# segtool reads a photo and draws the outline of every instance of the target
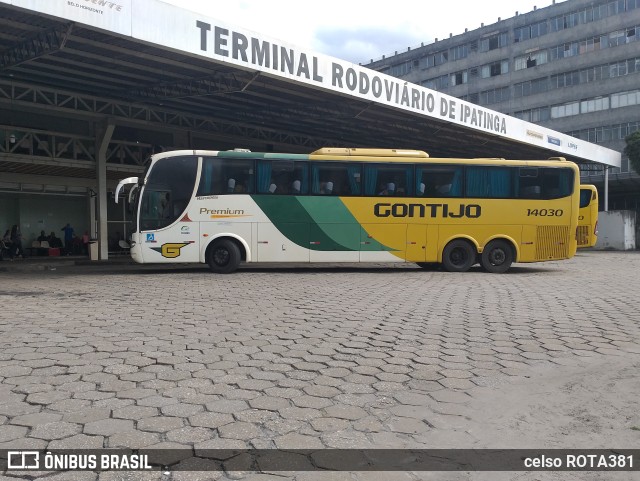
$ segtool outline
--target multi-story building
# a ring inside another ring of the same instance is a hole
[[[443,39],[371,62],[367,67],[559,131],[622,152],[625,145],[624,137],[640,128],[640,0],[570,0],[558,3],[523,14],[516,12],[514,17]],[[630,167],[628,158],[623,155],[621,168],[610,168],[609,173],[609,209],[640,209],[640,177]],[[605,176],[601,166],[583,165],[582,182],[603,186]]]

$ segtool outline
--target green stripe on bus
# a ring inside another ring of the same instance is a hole
[[[303,197],[260,195],[253,195],[253,199],[278,230],[286,237],[299,246],[318,251],[391,251],[394,250],[370,238],[355,218],[338,197]],[[309,230],[299,228],[301,224],[309,225]],[[362,244],[362,239],[367,239],[367,244]]]

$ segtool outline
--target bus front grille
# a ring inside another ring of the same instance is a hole
[[[570,238],[569,240],[569,228],[565,226],[538,226],[536,236],[536,260],[540,261],[554,259],[563,259],[568,258]]]
[[[580,246],[588,245],[589,243],[589,236],[590,226],[578,226],[577,231],[577,245]]]

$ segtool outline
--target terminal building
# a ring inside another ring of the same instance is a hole
[[[371,62],[367,67],[566,134],[622,152],[625,145],[624,138],[640,127],[640,0],[569,0],[558,3],[529,12],[515,12],[515,16],[443,39]],[[593,164],[582,164],[582,182],[595,184],[602,194],[605,178],[608,173],[610,185],[608,210],[631,209],[640,211],[640,178],[623,154],[620,168]],[[601,208],[606,197],[601,195]]]
[[[44,231],[62,236],[61,228],[69,222],[79,237],[86,233],[97,242],[98,258],[107,259],[132,230],[125,203],[115,204],[114,193],[118,180],[143,175],[151,153],[179,149],[226,150],[240,147],[261,152],[309,153],[323,147],[390,148],[425,150],[431,157],[506,157],[516,159],[545,159],[558,156],[598,169],[621,167],[620,152],[594,143],[590,133],[577,138],[557,131],[562,125],[551,122],[548,128],[536,124],[532,106],[517,107],[519,118],[498,111],[503,103],[482,103],[483,93],[470,87],[534,72],[544,64],[513,72],[513,27],[486,29],[486,40],[458,41],[460,60],[452,61],[453,37],[439,53],[428,54],[428,47],[399,56],[392,63],[375,65],[377,71],[317,52],[157,0],[70,1],[64,0],[0,0],[0,229],[19,224],[26,247]],[[422,83],[450,72],[446,68],[459,63],[462,83],[440,91],[438,85]],[[631,105],[632,87],[621,87],[636,78],[631,74],[606,80],[618,82],[616,105]],[[612,52],[627,60],[639,44],[607,48],[607,65],[613,61]],[[509,107],[536,98],[547,100],[550,93],[514,97],[509,82]],[[640,9],[598,21],[598,25],[636,16]],[[611,109],[596,112],[607,120],[593,125],[609,125]],[[545,36],[520,42],[532,50]],[[415,84],[396,78],[400,74],[409,76]],[[632,37],[629,28],[623,32],[625,42]],[[496,74],[506,61],[505,75]],[[631,110],[638,107],[615,108],[615,112]],[[546,74],[521,78],[520,83]],[[498,91],[498,84],[481,87]],[[613,92],[606,100],[613,107]],[[604,102],[593,102],[594,111]],[[567,28],[563,35],[580,29]],[[588,84],[579,90],[597,86]]]

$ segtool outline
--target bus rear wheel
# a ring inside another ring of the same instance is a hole
[[[450,272],[466,272],[475,262],[477,253],[474,247],[468,242],[461,239],[457,239],[448,243],[443,252],[442,263],[445,269]]]
[[[485,247],[481,256],[481,265],[487,272],[494,273],[503,273],[507,271],[513,262],[514,258],[513,248],[507,241],[501,240],[495,240],[490,242]]]
[[[216,273],[227,274],[236,271],[241,261],[241,253],[239,248],[236,243],[228,239],[223,239],[218,241],[217,241],[210,247],[207,260],[211,271]]]

